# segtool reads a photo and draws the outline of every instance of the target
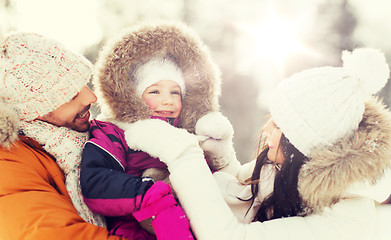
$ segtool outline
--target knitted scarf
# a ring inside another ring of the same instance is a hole
[[[85,204],[82,195],[80,184],[80,168],[81,156],[84,144],[88,139],[88,132],[82,133],[75,131],[65,127],[58,127],[42,121],[36,120],[28,122],[21,122],[21,129],[25,135],[34,139],[50,154],[56,159],[56,162],[63,172],[66,178],[65,183],[68,192],[74,206],[78,212],[78,213],[85,221],[99,226],[106,227],[104,217],[92,212]]]

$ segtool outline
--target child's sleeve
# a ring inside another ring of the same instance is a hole
[[[130,214],[139,209],[142,198],[146,191],[150,188],[153,183],[152,179],[140,177],[125,173],[123,168],[108,152],[96,145],[90,142],[87,142],[83,152],[81,166],[81,177],[80,175],[81,186],[85,202],[92,211],[105,216],[117,216]]]

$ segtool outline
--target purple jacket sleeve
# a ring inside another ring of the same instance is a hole
[[[83,152],[81,166],[81,174],[80,178],[83,195],[86,203],[91,210],[99,214],[106,216],[121,216],[130,214],[139,209],[142,198],[146,191],[150,188],[153,183],[150,179],[132,175],[125,173],[123,167],[106,151],[100,147],[88,141]]]

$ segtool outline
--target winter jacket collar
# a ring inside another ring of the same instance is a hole
[[[391,113],[379,100],[374,97],[367,101],[365,111],[361,122],[358,129],[354,134],[343,139],[339,142],[328,148],[317,151],[308,162],[304,164],[300,171],[299,178],[299,191],[307,207],[307,213],[322,211],[326,207],[330,206],[351,194],[364,195],[373,199],[379,199],[379,196],[386,196],[390,194],[390,187],[384,188],[385,183],[390,180],[390,176],[384,174],[389,172],[391,165]]]

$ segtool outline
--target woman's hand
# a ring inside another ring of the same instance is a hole
[[[210,168],[215,171],[221,171],[229,172],[234,175],[235,173],[236,166],[240,165],[237,159],[232,140],[234,132],[233,128],[229,120],[219,112],[210,112],[198,120],[195,130],[201,146],[209,163]]]
[[[163,162],[167,164],[170,169],[171,164],[181,157],[186,157],[186,151],[198,152],[202,155],[202,150],[199,146],[198,141],[195,135],[191,134],[184,129],[176,128],[169,124],[158,119],[145,119],[147,120],[142,120],[129,124],[125,128],[125,138],[128,145],[131,149],[144,151],[153,157],[159,158]]]

